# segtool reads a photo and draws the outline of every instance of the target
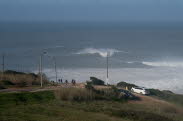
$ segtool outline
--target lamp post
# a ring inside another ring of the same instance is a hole
[[[109,61],[109,53],[107,51],[107,55],[106,59],[107,63],[106,62],[107,69],[106,67],[107,71],[106,76],[107,77],[106,80],[106,84],[108,84],[109,78],[109,65],[108,67]]]
[[[40,86],[43,87],[43,71],[42,73],[43,69],[43,57],[47,52],[46,51],[42,51],[40,55],[39,67],[40,81]]]
[[[5,54],[2,54],[2,76],[1,78],[3,81],[4,77],[5,65]]]
[[[59,81],[58,80],[57,78],[58,78],[57,68],[56,57],[54,56],[48,55],[46,50],[45,52],[44,50],[44,55],[46,55],[52,59],[54,63],[54,67],[55,75],[55,82]]]
[[[56,83],[58,81],[57,76],[57,67],[56,58],[54,57],[53,56],[55,70],[55,77],[56,81],[55,79]]]
[[[43,56],[47,54],[47,51],[46,50],[59,48],[63,48],[65,46],[54,46],[56,47],[51,47],[43,49],[41,51],[39,62],[39,67],[40,81],[41,88],[43,85],[43,75],[42,70],[43,66],[42,62],[43,60]],[[57,69],[56,58],[54,57],[51,58],[54,60],[55,76],[56,76],[55,79],[56,77],[56,81],[57,83]],[[52,56],[47,55],[50,57]]]
[[[41,53],[40,57],[39,68],[40,80],[40,85],[42,88],[43,84],[43,80],[42,67],[42,62],[43,54]]]

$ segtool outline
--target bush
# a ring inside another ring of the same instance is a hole
[[[120,92],[118,91],[116,87],[112,86],[114,87],[112,87],[109,89],[104,89],[103,92],[104,90],[103,94],[107,100],[120,101],[124,100],[126,98],[124,98],[120,96]]]
[[[38,81],[34,80],[33,82],[32,80],[32,85],[40,85],[40,81]]]
[[[120,82],[116,84],[118,85],[116,86],[124,88],[128,87],[128,88],[130,91],[132,87],[138,87],[136,85],[124,82]]]
[[[35,85],[39,85],[40,83],[40,74],[28,73],[18,72],[10,70],[6,70],[8,71],[5,71],[3,78],[4,82],[3,80],[4,85],[14,85],[19,87],[30,86]],[[43,84],[49,84],[49,82],[45,74],[43,74]],[[0,74],[2,73],[1,71]]]
[[[122,102],[132,98],[122,95],[121,94],[116,87],[113,87],[108,89],[104,89],[98,90],[94,88],[93,87],[90,83],[86,85],[86,89],[74,88],[60,88],[60,89],[55,91],[55,97],[60,100],[69,101],[90,101],[97,100],[114,101],[118,101]]]
[[[8,80],[4,80],[1,82],[5,85],[16,85],[14,83]]]
[[[55,97],[58,99],[66,101],[88,101],[93,100],[95,99],[95,95],[93,91],[85,89],[73,88],[60,88],[60,89],[55,91]]]
[[[6,88],[2,81],[0,81],[0,89],[6,89]]]
[[[24,87],[28,86],[27,82],[23,80],[19,81],[16,85],[19,87]]]
[[[6,89],[6,87],[4,85],[0,84],[0,89]]]
[[[94,88],[92,84],[92,82],[87,82],[87,84],[85,86],[86,89],[90,90],[94,90]]]
[[[90,79],[93,85],[104,85],[104,81],[101,80],[95,77],[90,77]]]
[[[96,94],[96,99],[101,100],[116,101],[127,101],[129,99],[133,99],[131,97],[126,95],[126,93],[123,93],[123,94],[114,86],[113,86],[110,88],[98,90],[94,90],[97,95]]]
[[[26,73],[14,71],[12,70],[7,70],[3,73],[8,74],[26,74]]]

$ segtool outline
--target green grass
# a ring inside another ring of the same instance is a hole
[[[149,89],[150,93],[150,97],[151,96],[161,99],[165,100],[178,105],[181,106],[183,106],[183,95],[177,94],[175,94],[169,91],[162,91],[155,89]]]
[[[0,106],[7,105],[11,105],[9,104],[13,105],[26,104],[36,103],[43,102],[47,102],[51,100],[55,99],[54,93],[51,91],[43,91],[41,92],[30,92],[14,93],[0,93]]]
[[[18,121],[130,121],[128,120],[124,120],[120,118],[116,117],[112,117],[108,115],[95,113],[93,112],[86,112],[82,110],[80,110],[74,109],[70,107],[66,107],[63,105],[58,105],[58,103],[56,102],[50,102],[52,103],[42,104],[34,104],[28,105],[26,106],[22,105],[15,107],[13,107],[0,113],[1,120],[4,121],[11,121],[9,120]]]
[[[72,107],[71,108],[72,104],[70,101],[64,102],[55,99],[54,92],[52,91],[45,91],[41,92],[32,92],[12,93],[1,93],[0,96],[0,120],[3,121],[130,121],[128,120],[124,120],[120,118],[107,115],[108,114],[102,114],[104,113],[99,114],[95,112],[86,112],[85,110],[79,109]],[[69,106],[68,103],[70,103],[71,105]],[[76,103],[80,104],[79,102]]]
[[[108,100],[80,100],[82,101],[74,100],[65,101],[55,98],[55,93],[52,91],[43,91],[41,92],[33,92],[11,93],[0,93],[0,121],[182,121],[183,119],[182,113],[176,111],[172,111],[172,108],[159,105],[150,104],[150,105],[139,104],[135,104],[122,101]],[[79,93],[76,94],[83,94],[83,92]]]
[[[172,118],[167,118],[167,117],[161,114],[157,114],[152,112],[144,111],[141,106],[137,107],[141,109],[132,110],[131,107],[126,107],[122,104],[118,102],[115,103],[110,101],[101,101],[87,102],[89,103],[83,102],[82,103],[76,102],[71,102],[65,101],[67,102],[50,101],[52,102],[42,103],[37,103],[26,105],[20,105],[9,107],[8,106],[8,110],[5,110],[5,106],[4,108],[0,107],[0,115],[1,121],[12,121],[10,120],[17,121],[69,121],[174,121],[170,119]]]

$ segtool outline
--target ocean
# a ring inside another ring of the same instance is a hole
[[[174,92],[183,94],[183,42],[183,27],[178,24],[158,23],[160,24],[143,23],[139,24],[123,23],[84,23],[70,22],[41,23],[31,22],[27,23],[23,22],[22,23],[12,22],[0,22],[0,54],[5,56],[5,69],[8,70],[12,69],[12,70],[38,73],[40,55],[43,54],[43,71],[51,80],[55,80],[54,64],[53,57],[56,58],[58,73],[58,78],[67,79],[69,80],[74,79],[78,82],[83,82],[90,79],[89,77],[94,76],[101,79],[106,80],[106,57],[108,52],[109,60],[109,83],[115,84],[121,81],[132,83],[149,88],[154,88],[162,90],[170,90]],[[0,56],[0,61],[2,64],[2,56]]]

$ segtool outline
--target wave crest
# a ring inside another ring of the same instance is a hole
[[[103,57],[107,57],[107,52],[109,57],[110,56],[111,56],[115,54],[115,53],[124,52],[122,53],[126,53],[128,52],[118,50],[116,49],[108,49],[110,48],[106,49],[100,48],[101,49],[91,48],[86,48],[84,49],[79,51],[75,54],[98,54]]]
[[[150,66],[159,67],[183,67],[183,62],[142,62],[142,64]]]

